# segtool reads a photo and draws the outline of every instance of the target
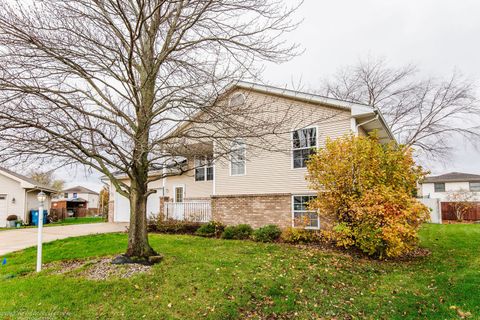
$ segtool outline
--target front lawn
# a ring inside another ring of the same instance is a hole
[[[81,217],[77,218],[67,218],[63,220],[61,220],[57,222],[53,222],[46,225],[44,226],[54,226],[65,225],[78,224],[82,224],[97,223],[106,222],[104,218],[100,217]]]
[[[32,248],[7,256],[7,266],[0,266],[0,317],[16,319],[38,317],[83,319],[87,318],[110,319],[242,319],[309,319],[313,318],[340,319],[455,319],[461,316],[479,319],[480,267],[479,245],[480,241],[480,225],[426,225],[421,231],[422,245],[432,251],[431,256],[411,262],[379,262],[351,256],[337,252],[298,248],[286,245],[265,244],[243,241],[209,239],[187,236],[150,235],[151,242],[155,249],[165,255],[165,261],[153,267],[152,273],[137,275],[129,279],[114,279],[103,281],[87,280],[75,274],[58,275],[42,273],[38,275],[33,273],[36,249]],[[77,259],[121,253],[125,248],[127,239],[125,234],[108,234],[68,239],[44,245],[45,262],[65,259]]]
[[[84,224],[97,223],[106,222],[105,218],[99,217],[82,217],[78,218],[66,218],[66,219],[55,222],[49,223],[44,225],[44,227],[59,226],[77,224]],[[18,228],[5,228],[1,227],[0,231],[14,230]],[[19,228],[37,228],[37,226],[30,225],[28,226],[23,226]]]

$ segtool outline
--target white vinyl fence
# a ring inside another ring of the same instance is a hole
[[[211,207],[211,203],[206,201],[202,202],[197,202],[165,203],[164,212],[167,219],[182,220],[196,222],[208,222],[212,220]]]
[[[428,207],[429,209],[430,207],[430,217],[431,223],[436,223],[441,224],[442,222],[442,216],[441,211],[440,200],[439,199],[431,198],[419,198],[418,200]]]

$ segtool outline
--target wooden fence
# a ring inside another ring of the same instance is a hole
[[[50,211],[49,216],[52,221],[56,221],[63,220],[69,217],[67,208],[51,208]],[[93,216],[97,214],[99,209],[95,208],[75,208],[74,210],[73,208],[74,215],[71,217],[77,217],[77,218]],[[73,209],[68,209],[71,210]]]
[[[452,206],[450,202],[442,202],[441,204],[442,220],[455,220],[457,219]],[[474,207],[469,210],[464,216],[464,220],[471,221],[475,221],[480,220],[480,202],[474,202]]]

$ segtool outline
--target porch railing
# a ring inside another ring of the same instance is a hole
[[[166,218],[170,219],[187,221],[198,222],[208,222],[212,220],[211,208],[211,204],[208,200],[203,202],[190,202],[174,203],[170,202],[166,203],[165,202],[164,211]]]

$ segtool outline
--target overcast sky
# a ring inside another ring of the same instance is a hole
[[[428,76],[447,77],[457,70],[477,81],[480,77],[480,0],[362,0],[338,0],[334,1],[306,0],[296,16],[304,20],[297,30],[287,36],[289,40],[298,43],[305,51],[302,55],[285,64],[266,66],[263,78],[266,83],[282,86],[297,87],[300,83],[303,90],[316,90],[322,79],[329,76],[342,66],[354,64],[362,57],[373,56],[386,58],[391,66],[399,66],[410,63],[417,65],[423,74]],[[467,145],[464,141],[458,140],[454,158],[446,165],[432,160],[428,168],[434,173],[460,171],[480,174],[480,153]],[[101,186],[98,175],[87,176],[81,169],[75,172],[60,173],[67,181],[67,186],[81,184],[98,190]]]
[[[315,90],[320,84],[322,79],[327,78],[337,71],[340,67],[357,63],[359,59],[371,56],[385,58],[390,66],[400,66],[411,63],[417,65],[424,76],[449,77],[455,70],[476,81],[480,78],[480,1],[476,0],[449,1],[445,0],[340,0],[332,1],[306,0],[297,15],[305,20],[297,30],[288,35],[289,39],[300,44],[305,51],[302,55],[285,64],[267,66],[264,75],[264,80],[271,84],[294,87],[299,85],[306,90]],[[444,164],[434,161],[428,163],[429,168],[434,174],[449,171],[462,171],[480,174],[480,153],[470,146],[462,139],[457,139],[455,154],[449,162]]]

